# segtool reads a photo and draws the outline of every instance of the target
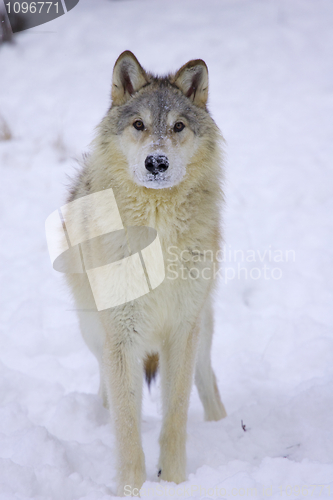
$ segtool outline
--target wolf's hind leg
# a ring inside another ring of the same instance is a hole
[[[202,404],[203,404],[205,416],[205,420],[210,421],[216,421],[226,417],[226,411],[220,397],[219,391],[217,385],[216,378],[211,365],[211,350],[213,330],[213,313],[211,304],[209,301],[204,309],[202,318],[198,353],[195,374],[195,381]]]

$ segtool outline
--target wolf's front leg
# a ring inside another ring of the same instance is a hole
[[[104,376],[109,402],[110,409],[114,420],[117,447],[118,477],[118,488],[117,492],[118,496],[131,495],[138,496],[140,489],[146,478],[145,463],[141,440],[140,424],[141,420],[142,378],[143,368],[138,355],[138,348],[132,340],[124,338],[124,335],[120,336],[113,335],[106,340],[103,354]]]
[[[161,352],[160,361],[162,389],[164,417],[160,438],[160,455],[158,467],[158,474],[161,479],[178,483],[183,482],[186,478],[186,434],[187,416],[194,369],[198,336],[198,328],[196,325],[191,332],[177,331],[170,340],[164,344]]]

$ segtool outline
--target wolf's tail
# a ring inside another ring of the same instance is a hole
[[[155,379],[157,373],[159,361],[159,355],[156,353],[152,353],[154,354],[147,355],[144,361],[145,378],[148,385],[149,390],[151,382]]]

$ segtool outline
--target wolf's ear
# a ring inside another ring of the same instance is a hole
[[[124,51],[118,58],[113,69],[112,88],[112,100],[115,105],[119,105],[125,103],[130,96],[131,96],[148,82],[148,78],[146,73],[137,60],[133,53],[129,51]]]
[[[200,59],[196,60],[191,60],[179,69],[174,78],[174,82],[179,89],[183,92],[185,96],[192,100],[197,106],[205,108],[208,96],[208,70],[204,61]]]

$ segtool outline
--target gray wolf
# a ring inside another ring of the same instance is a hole
[[[97,312],[87,278],[84,274],[69,274],[67,279],[77,305],[83,337],[99,362],[101,379],[100,392],[113,417],[117,447],[119,495],[136,494],[146,479],[145,462],[141,441],[140,428],[142,387],[144,372],[149,383],[159,367],[163,407],[163,422],[159,441],[161,450],[156,474],[163,480],[179,483],[186,479],[186,429],[189,400],[193,377],[203,405],[206,420],[219,420],[226,415],[219,393],[210,358],[213,331],[212,294],[214,286],[211,270],[216,263],[214,257],[207,261],[200,258],[207,250],[215,257],[220,242],[220,206],[223,200],[221,186],[221,143],[223,139],[206,106],[208,95],[208,70],[203,60],[191,60],[176,72],[165,77],[157,77],[143,69],[134,55],[128,50],[120,55],[114,66],[112,84],[112,104],[99,126],[91,150],[71,188],[68,202],[112,187],[124,227],[149,226],[157,230],[166,262],[169,246],[177,257],[172,278],[166,277],[161,285],[146,295],[116,307]],[[107,243],[94,248],[94,254],[114,254],[115,261],[127,256],[126,244],[112,245]],[[74,222],[89,235],[95,222],[77,211]],[[184,279],[175,272],[178,266],[199,270],[193,279]]]

